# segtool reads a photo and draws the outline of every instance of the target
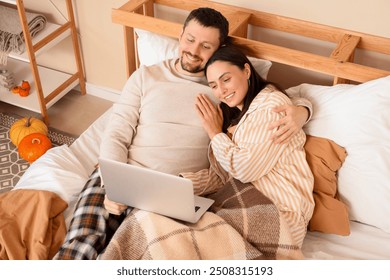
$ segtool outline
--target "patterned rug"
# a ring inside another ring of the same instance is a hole
[[[17,148],[11,141],[9,137],[9,130],[14,122],[23,117],[15,115],[0,113],[0,193],[8,191],[12,189],[26,170],[30,165],[29,163],[20,157]],[[49,127],[49,132],[48,136],[51,141],[53,146],[59,146],[65,144],[70,145],[77,138],[73,136]]]

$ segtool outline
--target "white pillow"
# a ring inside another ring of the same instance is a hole
[[[138,37],[137,42],[138,54],[140,62],[140,65],[144,65],[149,66],[160,62],[164,60],[174,58],[178,56],[178,40],[165,36],[160,35],[147,31],[139,29],[134,29]],[[263,79],[266,79],[272,63],[268,60],[260,59],[252,57],[248,57],[256,70]]]
[[[304,97],[312,102],[314,111],[311,121],[303,128],[307,134],[327,138],[346,148],[347,152],[347,157],[338,174],[338,190],[341,198],[349,208],[351,219],[378,227],[390,233],[390,110],[390,76],[357,85],[346,85],[324,86],[305,84],[286,90],[290,94]]]
[[[80,162],[67,145],[61,145],[63,146],[54,147],[49,150],[32,164],[26,171],[12,190],[23,189],[31,189],[51,191],[55,193],[68,203],[68,207],[64,214],[65,216],[66,224],[69,225],[70,219],[72,217],[73,209],[78,198],[78,196],[90,176]]]
[[[248,58],[254,67],[256,71],[262,78],[266,80],[270,69],[272,65],[272,62],[268,60],[261,59],[252,57],[248,57]]]
[[[140,65],[145,65],[147,66],[155,64],[165,60],[174,58],[178,56],[178,40],[167,36],[158,35],[158,34],[143,30],[139,29],[134,29],[138,37],[137,42],[137,49],[140,62]]]

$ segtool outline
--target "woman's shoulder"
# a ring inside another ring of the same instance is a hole
[[[254,99],[251,105],[256,106],[267,107],[273,104],[276,106],[286,104],[291,104],[291,101],[289,97],[281,91],[271,84],[269,84],[262,90],[259,93]]]

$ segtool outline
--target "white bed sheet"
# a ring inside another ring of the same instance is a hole
[[[69,147],[65,147],[46,154],[37,161],[38,164],[47,161],[53,163],[54,153],[72,153],[71,157],[75,156],[84,168],[74,168],[74,166],[66,166],[72,161],[63,161],[57,166],[49,165],[51,166],[46,168],[54,168],[56,172],[49,170],[40,169],[43,175],[49,173],[60,177],[49,180],[46,177],[47,186],[42,185],[43,180],[39,180],[36,175],[27,171],[23,177],[27,177],[20,181],[24,184],[19,184],[14,188],[38,188],[51,189],[61,196],[66,198],[69,205],[66,215],[67,224],[69,223],[77,197],[77,193],[81,190],[88,178],[85,174],[90,174],[94,169],[98,159],[99,147],[102,135],[104,135],[104,129],[111,113],[111,108],[98,119]],[[303,245],[303,253],[306,258],[319,260],[332,259],[341,260],[345,259],[352,260],[358,259],[371,260],[390,259],[390,233],[387,233],[377,228],[356,222],[351,222],[351,234],[348,236],[341,236],[316,232],[308,232]],[[69,176],[69,172],[63,173],[57,171],[62,170],[68,170],[73,168],[75,173],[75,178],[79,178],[77,182],[77,188],[70,188],[63,184],[58,183],[66,180],[60,176]],[[29,180],[29,176],[34,179],[35,183],[33,183]],[[46,165],[41,164],[41,167]]]
[[[331,259],[336,260],[390,260],[390,234],[383,231],[383,230],[361,223],[351,221],[350,225],[351,233],[349,236],[343,236],[331,234],[325,234],[317,232],[308,232],[304,242],[302,250],[307,259],[327,260]]]

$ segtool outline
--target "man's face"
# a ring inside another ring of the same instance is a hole
[[[209,27],[205,27],[201,25],[195,20],[191,20],[183,31],[179,39],[179,45],[180,63],[181,69],[188,73],[195,74],[203,74],[204,67],[208,60],[211,56],[218,48],[220,44],[219,39],[219,31],[217,28]]]

